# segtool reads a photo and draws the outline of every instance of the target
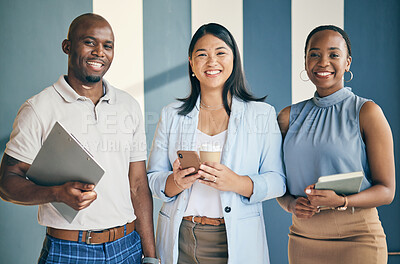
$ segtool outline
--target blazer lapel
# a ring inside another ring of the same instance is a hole
[[[229,119],[227,135],[226,141],[223,148],[221,155],[221,164],[227,165],[228,166],[230,162],[229,155],[227,154],[234,150],[234,147],[236,140],[238,132],[238,128],[241,122],[241,120],[243,116],[244,106],[244,102],[240,101],[234,97],[232,99],[231,114]]]
[[[180,144],[181,146],[181,150],[188,150],[197,151],[196,142],[196,132],[198,124],[199,107],[200,101],[200,95],[198,98],[195,106],[191,112],[182,118],[181,128],[180,130],[181,140]]]

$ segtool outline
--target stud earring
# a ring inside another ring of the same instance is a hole
[[[196,76],[194,72],[191,74],[193,78],[194,77]]]

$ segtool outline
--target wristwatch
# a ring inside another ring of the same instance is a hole
[[[159,259],[150,257],[144,257],[142,260],[142,264],[159,264],[161,263]]]
[[[347,210],[348,203],[348,199],[347,196],[346,196],[342,194],[341,196],[343,196],[345,200],[344,205],[342,206],[338,206],[336,209],[339,211],[343,211]]]

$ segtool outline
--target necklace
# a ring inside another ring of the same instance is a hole
[[[212,110],[208,111],[206,110],[204,111],[200,111],[199,116],[199,120],[198,129],[204,133],[211,136],[218,134],[227,129],[229,118],[225,111],[223,113],[214,111]]]
[[[217,110],[221,109],[224,105],[225,104],[222,104],[214,106],[210,106],[205,104],[200,100],[200,108],[204,108],[203,109],[214,111],[212,110]]]

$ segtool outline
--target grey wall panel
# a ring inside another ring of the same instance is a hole
[[[190,1],[182,0],[147,0],[143,1],[144,49],[144,70],[145,116],[147,143],[148,151],[150,149],[157,123],[159,119],[162,108],[167,105],[175,101],[176,98],[185,97],[190,92],[190,84],[188,76],[188,57],[187,52],[191,37],[191,10]],[[154,223],[157,224],[158,213],[162,203],[159,199],[154,199]]]
[[[19,108],[25,100],[57,81],[59,75],[67,73],[67,56],[61,51],[61,42],[66,36],[70,22],[77,16],[92,10],[92,1],[84,0],[71,0],[67,1],[53,0],[30,1],[26,0],[1,0],[0,5],[0,31],[2,39],[0,43],[0,56],[2,60],[0,65],[0,148],[2,153],[11,133],[13,121]],[[39,255],[46,230],[37,223],[37,206],[20,206],[0,201],[0,263],[9,263],[18,264],[35,263]]]
[[[352,62],[351,69],[354,75],[354,79],[346,85],[353,88],[354,92],[359,95],[374,100],[382,109],[391,127],[394,139],[395,147],[395,155],[397,178],[400,170],[400,162],[398,158],[400,155],[400,106],[399,102],[400,98],[400,66],[399,62],[400,58],[400,1],[396,0],[389,0],[381,1],[367,0],[363,1],[357,0],[345,0],[345,30],[349,35],[352,45]],[[398,193],[391,205],[378,207],[378,209],[381,221],[387,237],[388,247],[389,251],[400,251],[400,199]],[[391,256],[388,263],[400,263],[400,256]],[[397,193],[400,187],[399,182],[397,179]]]
[[[273,0],[269,1],[243,1],[244,17],[244,65],[246,76],[252,91],[258,96],[268,95],[266,102],[274,106],[278,114],[281,109],[291,104],[291,0]],[[264,214],[267,233],[268,244],[271,263],[278,263],[283,264],[288,262],[287,255],[288,229],[291,223],[291,215],[285,212],[278,204],[275,199],[263,203]]]

